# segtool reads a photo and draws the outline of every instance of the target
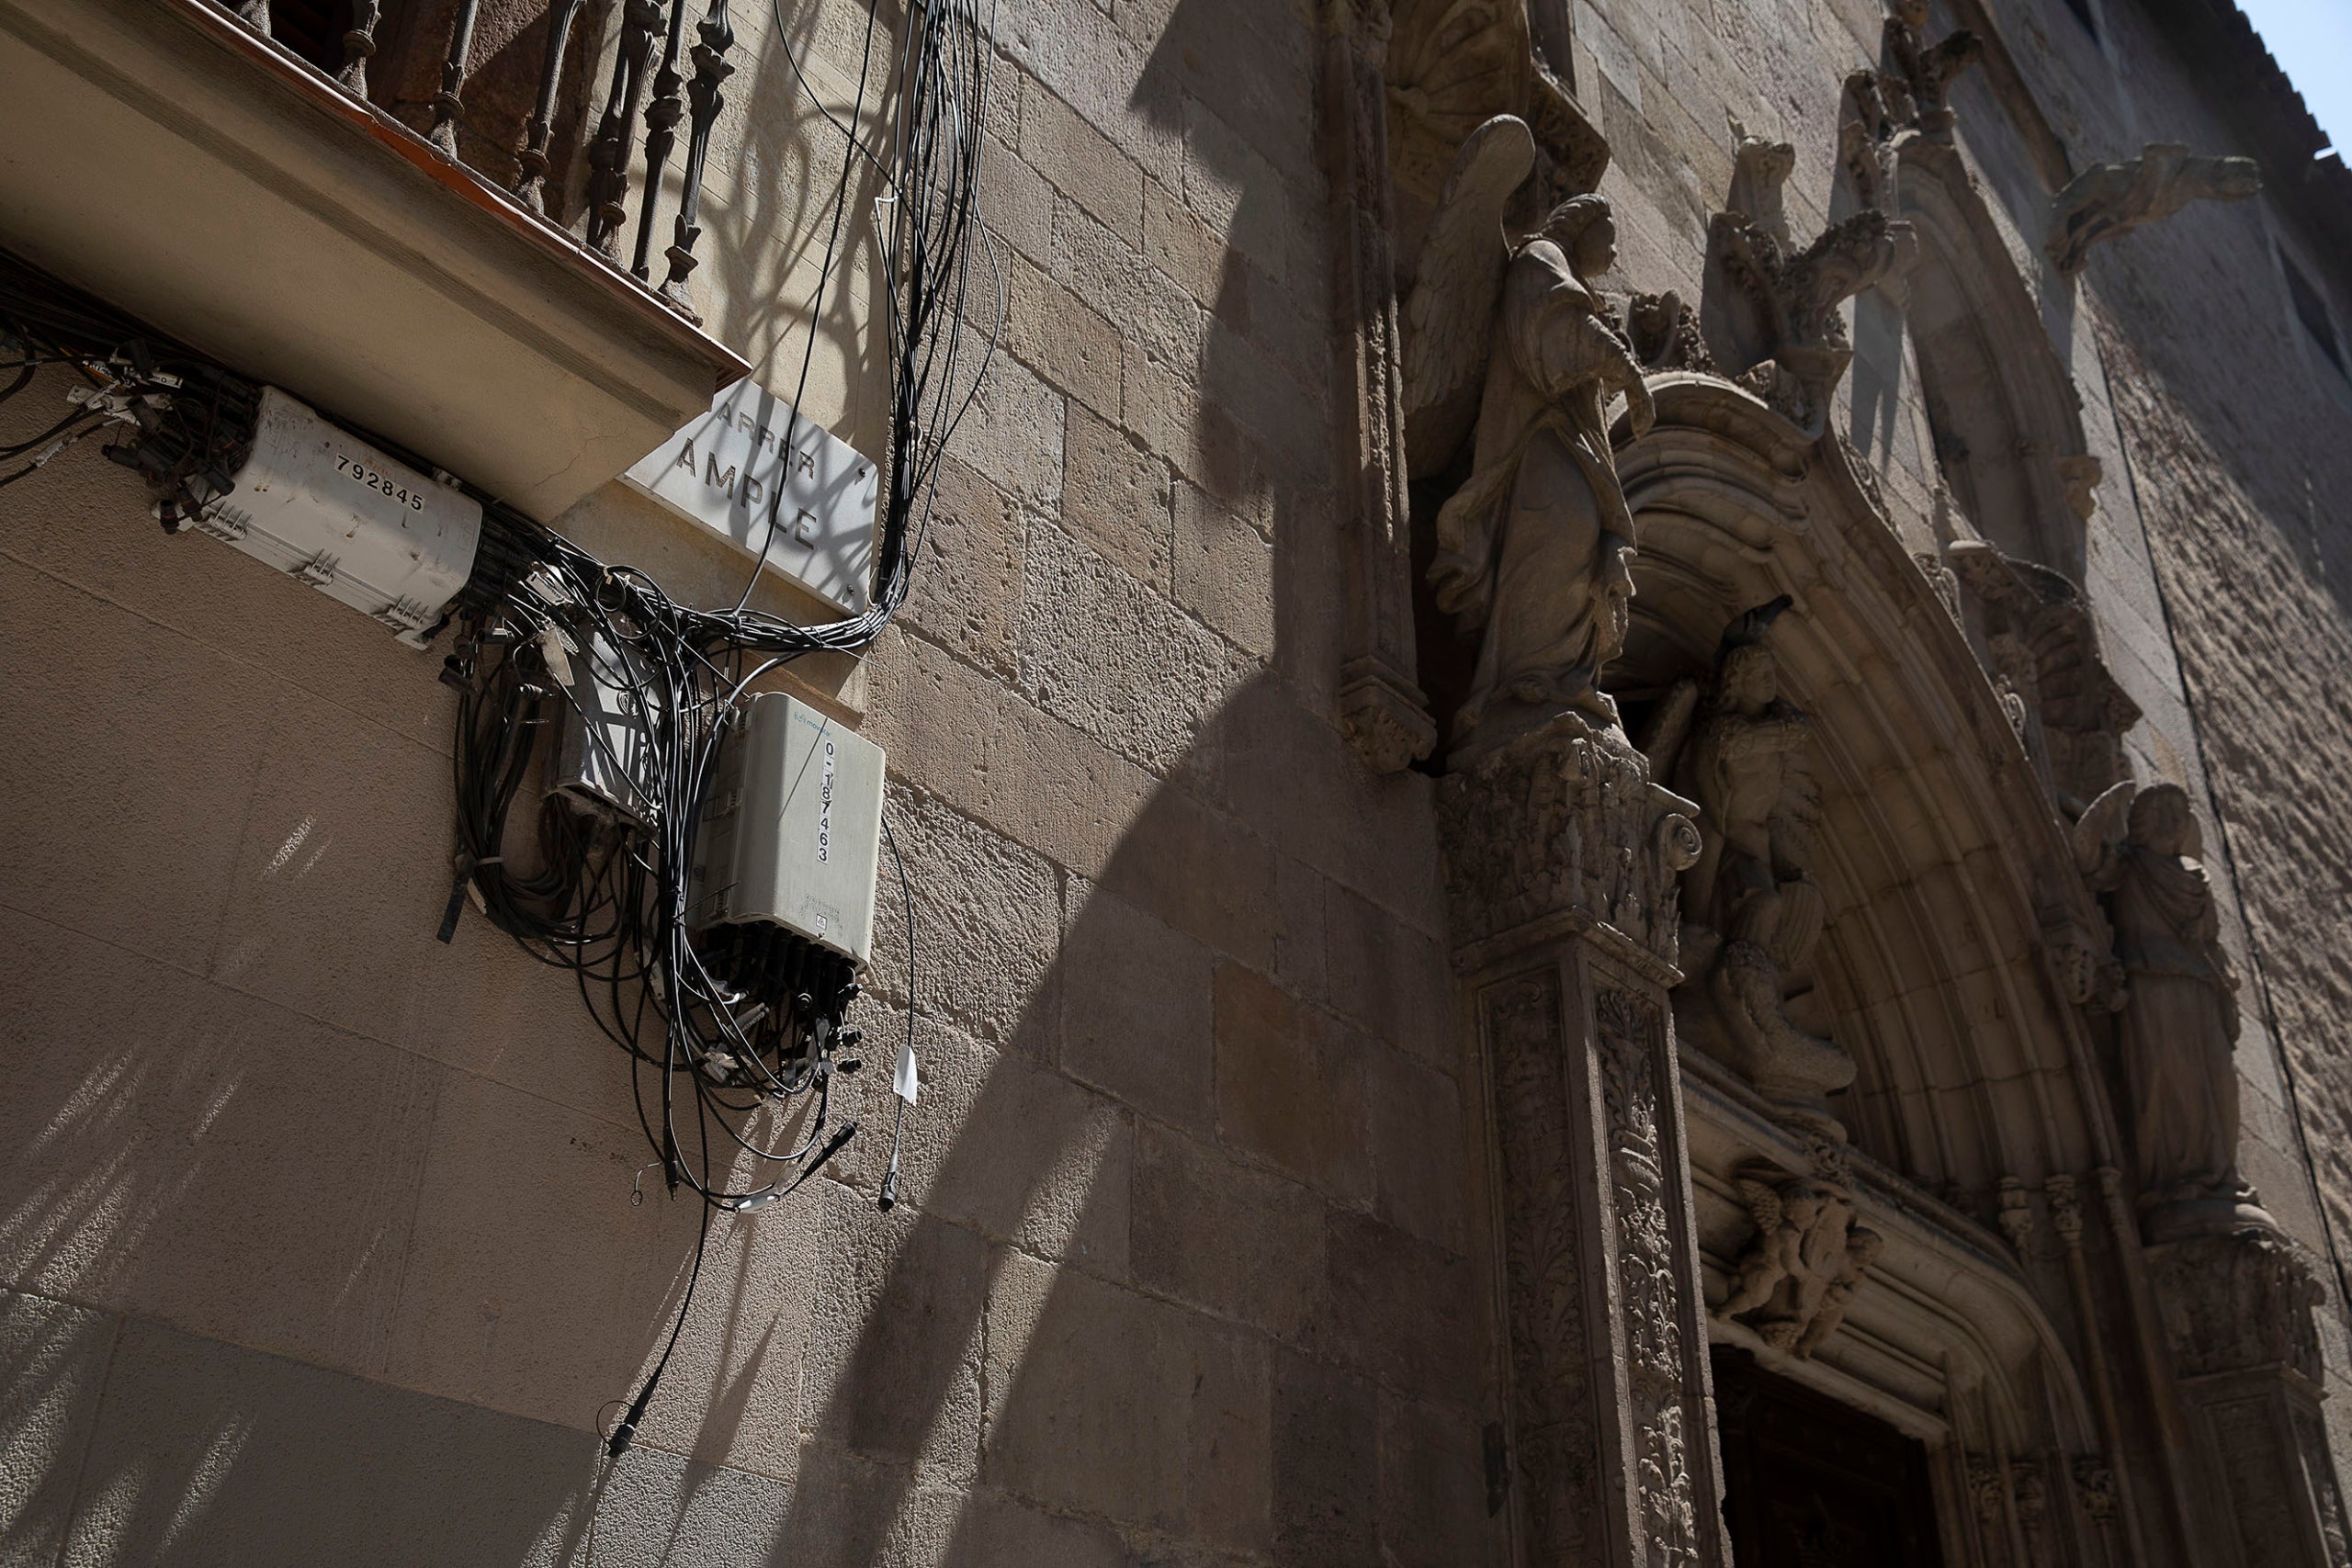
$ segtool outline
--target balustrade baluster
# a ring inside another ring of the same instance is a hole
[[[699,41],[692,51],[694,75],[688,86],[691,127],[681,202],[673,231],[673,242],[665,253],[671,267],[661,290],[665,299],[689,319],[698,323],[702,320],[692,305],[687,279],[697,262],[692,252],[700,233],[696,222],[706,157],[713,126],[722,105],[719,86],[736,68],[723,58],[735,42],[727,14],[727,0],[712,0],[710,13],[697,26]]]
[[[688,0],[674,0],[662,62],[653,83],[654,96],[647,107],[646,176],[631,271],[641,280],[650,281],[650,251],[662,173],[675,140],[675,127],[686,109],[681,96],[684,81],[678,69]]]
[[[272,27],[268,0],[232,0],[229,7],[239,19],[265,37],[270,36]]]
[[[458,0],[448,52],[445,62],[441,85],[432,100],[434,118],[428,138],[453,160],[458,157],[458,130],[462,111],[461,94],[468,72],[471,38],[478,10],[478,0]]]
[[[338,75],[338,83],[354,96],[364,99],[368,95],[367,62],[376,50],[374,32],[380,17],[380,0],[352,0],[351,22],[343,38],[345,62]]]
[[[543,63],[543,73],[534,115],[529,123],[526,142],[517,153],[520,171],[514,195],[533,212],[546,214],[545,186],[549,168],[548,150],[569,36],[583,0],[554,0],[548,14],[549,30]]]
[[[590,194],[593,209],[588,236],[590,243],[609,260],[619,261],[619,233],[625,220],[628,158],[634,125],[662,11],[657,0],[624,0],[624,21],[612,83],[591,152],[593,174]]]

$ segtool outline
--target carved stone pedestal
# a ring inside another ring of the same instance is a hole
[[[2166,1242],[2148,1248],[2147,1258],[2177,1374],[2190,1416],[2197,1469],[2209,1478],[2208,1512],[2230,1525],[2199,1560],[2254,1568],[2344,1568],[2352,1563],[2352,1535],[2330,1463],[2319,1406],[2320,1359],[2312,1313],[2324,1298],[2312,1261],[2299,1247],[2275,1233],[2258,1229]]]
[[[1509,1353],[1507,1410],[1520,1562],[1681,1568],[1726,1564],[1702,1294],[1668,989],[1676,981],[1677,874],[1700,850],[1690,803],[1650,783],[1647,763],[1623,735],[1565,716],[1481,756],[1442,786],[1458,950],[1491,1099]]]

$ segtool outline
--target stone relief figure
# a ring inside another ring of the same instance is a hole
[[[1821,813],[1808,753],[1812,721],[1780,697],[1777,661],[1766,641],[1770,626],[1792,604],[1785,594],[1735,619],[1721,637],[1715,671],[1706,683],[1685,680],[1663,699],[1646,739],[1653,766],[1702,807],[1705,847],[1683,877],[1682,959],[1688,1004],[1679,1014],[1691,1038],[1742,1072],[1799,1125],[1839,1140],[1843,1131],[1829,1114],[1826,1095],[1852,1081],[1854,1062],[1833,1043],[1801,1026],[1791,1010],[1810,996],[1806,970],[1824,925],[1825,899],[1807,869]]]
[[[1805,1359],[1840,1325],[1851,1299],[1883,1243],[1879,1234],[1854,1224],[1855,1208],[1849,1193],[1837,1184],[1807,1178],[1790,1179],[1775,1169],[1736,1176],[1735,1182],[1758,1230],[1736,1268],[1730,1291],[1713,1314],[1725,1320],[1754,1316],[1751,1325],[1772,1348]]]
[[[1416,473],[1438,472],[1452,455],[1464,411],[1476,407],[1471,474],[1439,513],[1430,578],[1439,605],[1483,632],[1476,674],[1455,724],[1455,757],[1487,749],[1566,712],[1601,730],[1615,727],[1616,706],[1597,685],[1603,667],[1623,647],[1635,532],[1615,469],[1607,410],[1615,394],[1625,395],[1634,434],[1645,433],[1656,412],[1641,370],[1589,283],[1614,264],[1616,233],[1606,201],[1578,195],[1552,209],[1534,235],[1501,244],[1503,209],[1525,171],[1526,127],[1501,116],[1465,141],[1433,221],[1408,311],[1407,434]]]
[[[2053,199],[2046,249],[2062,275],[2072,277],[2086,265],[2090,248],[2174,213],[2194,200],[2241,200],[2261,190],[2260,168],[2252,158],[2192,156],[2184,144],[2150,144],[2137,159],[2091,167],[2074,178]]]
[[[1949,105],[1950,85],[1981,54],[1981,40],[1965,29],[1956,30],[1930,47],[1923,39],[1930,8],[1927,0],[1894,0],[1892,13],[1883,27],[1883,47],[1888,69],[1881,74],[1881,91],[1890,112],[1935,140],[1949,141],[1958,118]]]
[[[1911,227],[1868,207],[1829,226],[1801,250],[1789,238],[1779,188],[1794,163],[1788,145],[1749,137],[1740,141],[1728,208],[1711,219],[1704,310],[1714,364],[1813,438],[1826,431],[1833,390],[1854,354],[1839,309],[1845,300],[1906,270],[1917,248]]]
[[[2240,1028],[2235,977],[2221,947],[2213,891],[2199,857],[2201,838],[2185,790],[2166,783],[2138,792],[2128,780],[2099,797],[2075,828],[2077,863],[2092,887],[2107,894],[2125,983],[2120,1025],[2145,1223],[2152,1237],[2269,1222],[2236,1170],[2240,1102],[2233,1047]]]

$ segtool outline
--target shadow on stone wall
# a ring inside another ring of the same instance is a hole
[[[73,1516],[72,1562],[1467,1562],[1483,1551],[1478,1345],[1454,1034],[1425,777],[1369,778],[1329,721],[1340,589],[1330,493],[1321,193],[1313,161],[1311,28],[1237,0],[1184,0],[1118,92],[1181,171],[1222,191],[1228,244],[1197,340],[1152,339],[1135,363],[1159,400],[1126,423],[1199,493],[1170,505],[1162,582],[1133,579],[1094,548],[1107,520],[1018,496],[1011,606],[1001,663],[915,614],[876,659],[876,718],[901,731],[889,813],[916,889],[925,1099],[910,1121],[904,1204],[876,1213],[904,962],[887,855],[863,1135],[805,1210],[718,1225],[695,1314],[639,1449],[608,1466],[587,1427],[659,1351],[692,1246],[690,1205],[623,1201],[640,1151],[623,1059],[583,1030],[575,997],[471,919],[452,951],[430,941],[446,881],[447,696],[368,625],[202,541],[153,539],[129,483],[85,449],[57,468],[80,520],[55,537],[0,539],[12,581],[0,650],[45,675],[4,780],[12,797],[92,818],[11,844],[9,1051],[0,1246],[16,1294],[1,1295],[0,1562],[46,1562]],[[737,80],[765,103],[789,75],[766,60]],[[1020,716],[956,750],[999,698]],[[753,299],[775,280],[736,272],[730,297]],[[62,660],[38,628],[63,626],[78,647]],[[933,674],[969,702],[925,702]]]

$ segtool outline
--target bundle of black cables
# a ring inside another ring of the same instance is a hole
[[[74,412],[28,438],[0,445],[0,464],[24,461],[0,476],[0,489],[25,479],[84,439],[111,432],[104,455],[143,474],[156,495],[156,513],[169,527],[228,489],[250,446],[261,389],[4,249],[0,249],[0,374],[14,373],[0,392],[1,404],[24,392],[43,367],[66,366],[81,379],[68,393]]]
[[[693,904],[699,829],[725,745],[759,682],[801,654],[862,649],[903,604],[922,547],[937,464],[992,354],[1005,303],[1000,271],[986,352],[967,378],[959,371],[975,242],[991,243],[975,211],[995,0],[932,0],[908,9],[893,148],[887,164],[822,106],[845,147],[793,407],[805,396],[818,321],[835,276],[856,161],[880,175],[891,414],[869,608],[857,616],[810,626],[748,608],[764,553],[731,610],[680,605],[643,571],[605,563],[485,494],[483,525],[472,577],[452,608],[458,636],[442,677],[461,693],[455,746],[458,865],[440,933],[449,941],[469,901],[540,961],[572,972],[592,1018],[633,1059],[638,1115],[669,1189],[694,1190],[703,1212],[694,1266],[667,1348],[608,1442],[624,1452],[675,1347],[698,1280],[712,1212],[751,1210],[789,1194],[846,1145],[856,1123],[829,1129],[835,1075],[856,1070],[859,1033],[843,1018],[861,989],[851,961],[775,927],[696,926]],[[41,366],[64,363],[83,376],[72,415],[0,452],[0,460],[31,456],[0,485],[24,478],[74,442],[112,425],[126,428],[107,455],[142,472],[155,493],[157,516],[176,531],[230,489],[252,441],[261,388],[0,250],[0,373],[15,372],[0,402],[25,389]],[[601,798],[544,791],[526,830],[509,817],[561,730],[590,750],[609,791]],[[857,102],[865,101],[877,0],[870,0]],[[371,434],[377,446],[424,470],[430,463]],[[896,1134],[881,1205],[894,1201]],[[912,904],[906,903],[912,990]]]

